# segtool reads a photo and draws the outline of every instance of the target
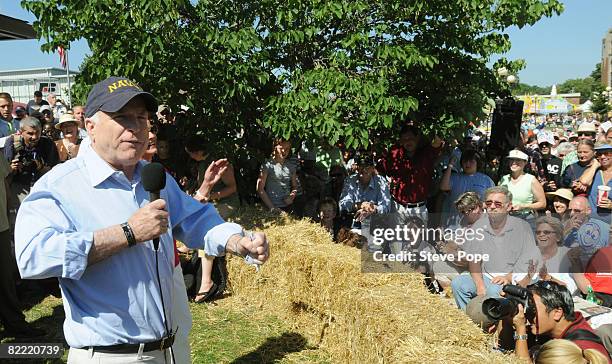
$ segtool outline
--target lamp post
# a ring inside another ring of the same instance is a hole
[[[606,120],[610,112],[611,109],[612,111],[612,88],[611,86],[607,86],[605,90],[605,91],[602,92],[602,95],[606,101],[606,102],[608,106],[607,107]]]

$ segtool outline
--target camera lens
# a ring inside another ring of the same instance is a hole
[[[485,315],[494,320],[499,320],[511,315],[514,315],[517,311],[517,307],[515,303],[508,299],[502,298],[489,298],[484,301],[482,306],[482,310]]]

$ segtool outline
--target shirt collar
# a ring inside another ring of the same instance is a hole
[[[102,183],[110,177],[116,174],[124,174],[120,171],[116,170],[104,160],[98,154],[89,143],[81,146],[77,158],[82,158],[85,164],[85,168],[88,172],[92,186],[95,187]],[[140,160],[136,166],[132,182],[132,184],[140,181],[140,174],[143,162]]]
[[[489,219],[486,213],[476,222],[481,224],[485,231],[491,235],[500,236],[505,234],[514,230],[514,219],[512,216],[508,215],[504,226],[500,234],[496,234],[490,224]]]

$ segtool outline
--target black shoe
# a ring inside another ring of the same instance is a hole
[[[203,297],[199,300],[194,299],[194,303],[201,303],[208,302],[212,301],[215,297],[217,292],[218,287],[216,283],[213,282],[213,284],[209,290],[210,291],[204,292],[198,292],[196,296],[201,296]]]
[[[5,326],[5,335],[12,336],[19,338],[31,338],[44,336],[46,335],[46,331],[34,327],[28,324],[17,326]]]

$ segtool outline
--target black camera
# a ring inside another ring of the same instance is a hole
[[[493,320],[498,320],[515,316],[518,312],[518,304],[522,304],[525,309],[525,318],[532,323],[535,316],[535,305],[533,299],[533,295],[525,288],[515,285],[505,285],[502,290],[505,292],[505,297],[490,298],[485,300],[482,305],[482,311],[488,317]]]
[[[30,173],[35,172],[38,168],[38,164],[34,154],[32,151],[26,151],[25,149],[18,152],[15,158],[20,162],[22,166],[22,171]]]

